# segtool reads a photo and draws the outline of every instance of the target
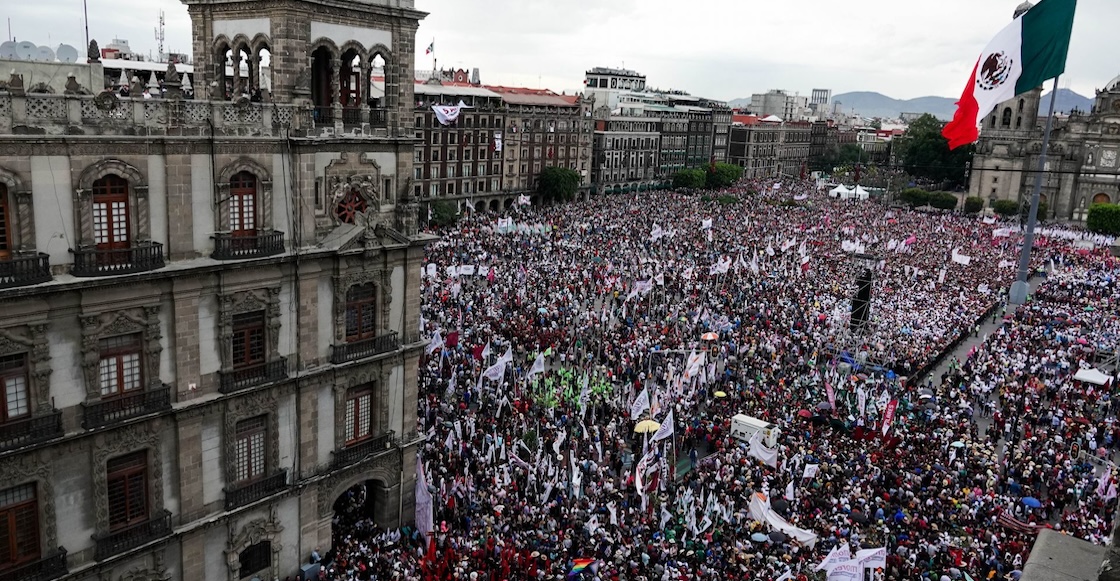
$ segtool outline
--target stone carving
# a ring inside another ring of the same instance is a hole
[[[1111,168],[1116,166],[1117,160],[1117,150],[1105,150],[1101,153],[1100,162],[1100,166]]]
[[[181,82],[181,77],[177,70],[174,62],[169,62],[166,69],[165,78],[165,83],[177,83]]]
[[[30,372],[29,394],[33,404],[31,409],[33,416],[54,410],[50,405],[49,380],[51,373],[49,345],[47,334],[47,324],[32,324],[23,328],[22,332],[17,329],[0,329],[0,355],[27,353]]]
[[[226,472],[226,481],[231,483],[236,480],[236,424],[242,420],[267,414],[267,439],[268,455],[265,468],[266,475],[276,470],[279,464],[279,447],[278,436],[279,432],[276,390],[265,390],[232,400],[228,404],[224,419],[225,441],[224,447]]]
[[[57,523],[53,485],[53,463],[45,450],[37,453],[24,454],[0,460],[0,490],[34,481],[37,487],[37,497],[43,499],[39,507],[45,546],[54,547],[58,546],[57,533]]]
[[[69,95],[74,95],[85,94],[86,92],[78,82],[74,74],[70,74],[64,87],[64,94]]]
[[[346,490],[356,484],[369,480],[380,480],[390,487],[398,485],[400,481],[401,459],[400,450],[384,453],[337,472],[326,479],[319,486],[318,506],[320,518],[330,517],[335,500]]]
[[[133,309],[80,316],[79,320],[82,328],[82,354],[81,363],[88,399],[100,398],[100,380],[99,376],[100,352],[100,340],[104,338],[137,333],[141,334],[141,347],[143,351],[145,364],[142,373],[148,385],[157,385],[159,381],[160,359],[162,354],[159,306],[149,306]]]
[[[119,99],[116,93],[109,89],[107,89],[97,95],[94,99],[94,104],[100,111],[108,112],[117,108],[119,104]]]
[[[95,63],[100,62],[100,52],[98,44],[95,39],[91,39],[88,46],[87,55],[87,63]]]
[[[107,462],[111,458],[132,452],[147,450],[149,481],[149,516],[163,509],[163,469],[160,430],[161,424],[159,420],[145,424],[136,424],[123,429],[110,432],[98,437],[92,450],[92,461],[95,527],[99,535],[104,535],[109,529],[107,486]]]
[[[219,297],[219,338],[221,342],[220,354],[222,361],[222,368],[227,370],[233,368],[232,353],[233,319],[234,315],[265,310],[268,339],[268,361],[274,361],[278,356],[278,346],[280,323],[279,286],[266,289],[247,291]]]
[[[230,581],[237,581],[242,578],[240,570],[240,553],[246,549],[263,541],[269,541],[272,554],[269,578],[278,579],[279,570],[278,555],[284,549],[279,539],[284,528],[279,522],[273,506],[268,519],[258,519],[248,522],[236,537],[233,536],[233,519],[229,520],[229,532],[230,540],[227,545],[226,558]]]

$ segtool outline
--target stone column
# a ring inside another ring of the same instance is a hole
[[[172,330],[175,348],[174,359],[175,369],[176,401],[181,402],[188,401],[212,391],[214,386],[209,386],[205,389],[201,384],[200,367],[200,345],[199,334],[201,282],[198,278],[178,277],[173,282],[174,321]]]
[[[340,94],[341,82],[341,71],[342,61],[338,58],[332,58],[330,62],[331,70],[331,81],[329,89],[330,92],[329,97],[333,114],[334,122],[337,128],[341,131],[342,119],[342,114]]]
[[[196,520],[205,514],[205,506],[203,502],[203,479],[202,452],[202,418],[200,413],[191,410],[178,416],[178,475],[181,522],[186,523]]]
[[[240,75],[241,53],[239,48],[232,49],[232,63],[233,85],[233,94],[232,99],[235,100],[241,96],[243,87],[242,79]]]

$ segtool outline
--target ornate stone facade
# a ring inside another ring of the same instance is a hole
[[[1087,112],[1075,111],[1055,119],[1048,156],[1042,177],[1041,201],[1047,204],[1044,219],[1084,221],[1088,210],[1093,203],[1114,203],[1120,200],[1120,181],[1116,174],[1118,153],[1120,149],[1120,76],[1097,92],[1092,110]],[[1046,112],[1040,108],[1040,88],[998,106],[985,121],[972,165],[969,195],[983,198],[988,203],[1003,199],[1028,203],[1036,180]]]
[[[159,318],[160,306],[148,306],[137,308],[105,313],[83,315],[79,317],[82,331],[81,364],[87,399],[92,400],[100,398],[99,364],[101,359],[100,346],[101,340],[122,335],[140,334],[142,351],[142,376],[146,381],[146,387],[159,384],[160,361],[162,356],[161,327]]]

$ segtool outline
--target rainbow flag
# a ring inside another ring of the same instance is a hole
[[[596,561],[593,559],[581,558],[573,560],[573,565],[571,570],[568,574],[568,577],[572,577],[576,576]]]

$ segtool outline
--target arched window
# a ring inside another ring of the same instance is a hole
[[[1093,197],[1092,204],[1106,204],[1111,203],[1111,199],[1109,195],[1105,193],[1098,193]]]
[[[11,206],[9,205],[7,185],[0,183],[0,260],[6,260],[10,258],[11,254],[12,241],[11,236]]]
[[[1018,103],[1018,112],[1021,113],[1023,112],[1025,105],[1025,101],[1024,99],[1020,99]]]
[[[270,569],[272,555],[271,542],[267,540],[263,540],[248,547],[239,554],[239,579],[249,579],[261,572]]]
[[[376,289],[374,283],[352,286],[347,292],[346,299],[346,342],[353,342],[374,337],[377,331],[376,302]]]
[[[997,122],[997,118],[995,114],[993,113],[990,118],[990,128],[996,128]]]
[[[237,236],[255,236],[258,227],[257,212],[257,179],[253,174],[246,171],[242,171],[232,176],[230,180],[229,209],[229,228],[232,235]]]
[[[1009,107],[1004,110],[1002,117],[1002,121],[1001,125],[1006,128],[1010,128],[1011,124],[1012,116],[1012,111]]]
[[[92,182],[93,214],[93,237],[98,250],[105,250],[129,247],[130,238],[129,219],[129,182],[118,175],[111,174]]]
[[[1022,117],[1020,116],[1016,118],[1016,122],[1015,126],[1017,130],[1018,129],[1021,128],[1022,122]]]

